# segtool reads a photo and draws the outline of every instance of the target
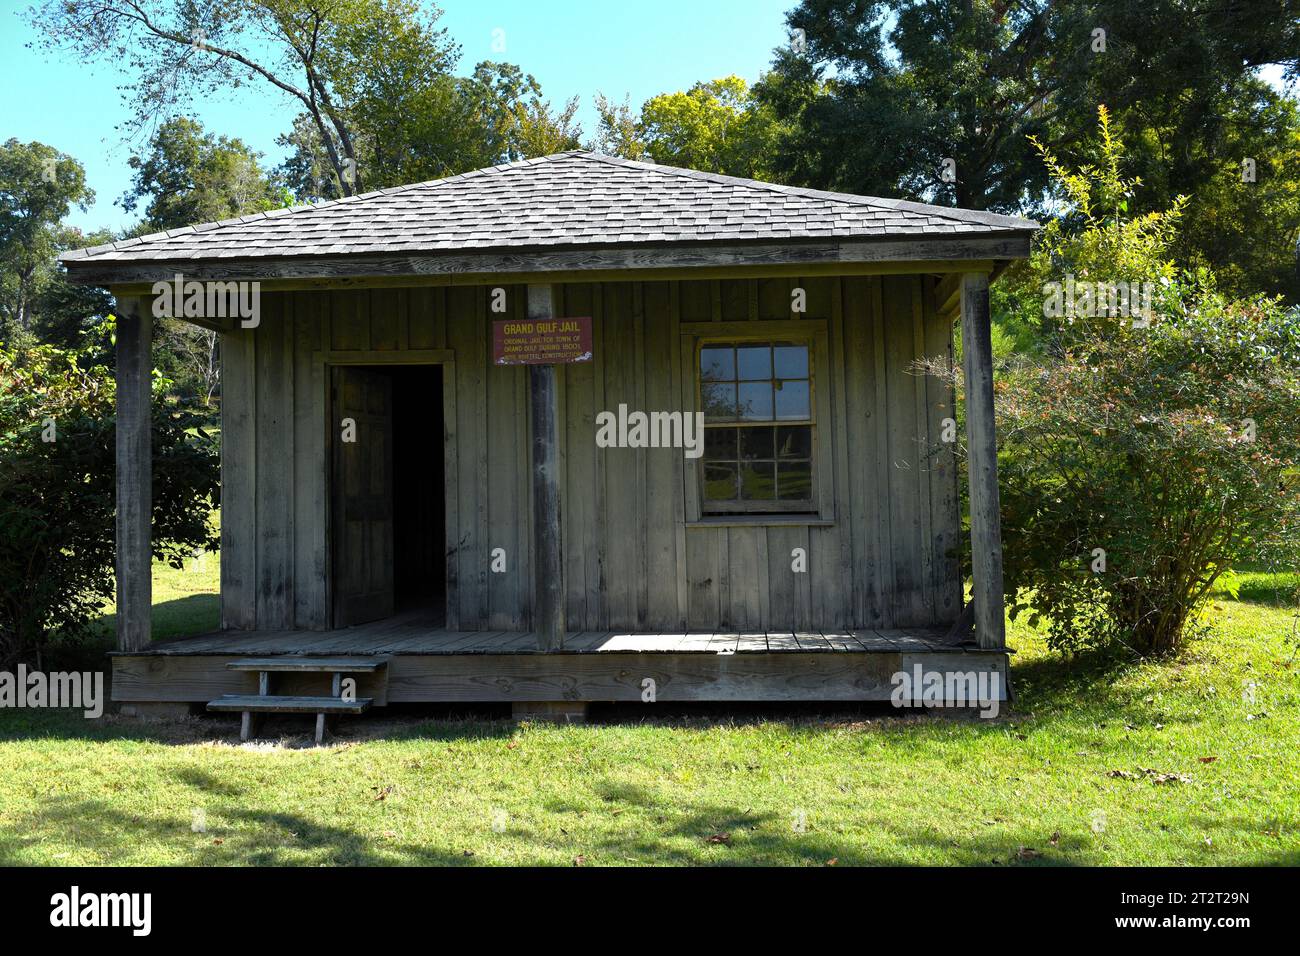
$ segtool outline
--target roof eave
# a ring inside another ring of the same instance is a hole
[[[836,265],[932,263],[1018,259],[1028,257],[1033,228],[974,233],[969,235],[858,237],[744,242],[646,243],[594,246],[471,249],[440,253],[315,255],[303,256],[188,259],[110,259],[96,256],[68,259],[64,263],[73,284],[110,286],[170,281],[178,274],[189,280],[356,280],[401,277],[470,282],[477,276],[549,277],[558,274],[664,271],[671,272],[725,268],[799,267],[832,272]]]

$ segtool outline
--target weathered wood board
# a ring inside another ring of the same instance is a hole
[[[951,357],[951,320],[937,316],[930,276],[891,275],[867,277],[803,277],[561,284],[555,289],[559,314],[592,315],[594,360],[557,372],[566,626],[573,631],[615,630],[793,632],[949,624],[960,610],[958,493],[952,456],[936,442],[954,401],[946,384],[916,373],[912,364],[924,356]],[[517,631],[532,627],[532,572],[526,371],[491,364],[492,287],[463,287],[265,292],[261,326],[224,333],[222,619],[227,629],[322,629],[329,627],[328,498],[326,396],[329,363],[439,362],[446,370],[447,616],[459,629]],[[819,515],[771,520],[700,520],[695,470],[679,448],[597,448],[596,416],[621,404],[645,411],[690,411],[696,394],[695,353],[699,322],[756,329],[817,327],[815,402]],[[506,285],[504,316],[526,315],[526,287]],[[794,288],[806,290],[808,312],[788,313]],[[496,547],[507,553],[505,573],[488,570]],[[807,556],[807,571],[791,570],[796,548]]]

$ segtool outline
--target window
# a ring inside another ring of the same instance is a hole
[[[718,343],[705,341],[699,348],[700,408],[705,412],[705,439],[702,463],[703,511],[717,513],[756,512],[813,512],[814,426],[812,356],[809,344],[791,341]]]

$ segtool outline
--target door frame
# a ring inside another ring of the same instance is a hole
[[[456,564],[450,552],[459,540],[455,353],[449,349],[384,351],[362,350],[319,350],[314,353],[314,370],[322,391],[322,427],[324,431],[324,457],[321,463],[324,473],[323,513],[320,518],[324,536],[325,576],[324,598],[327,629],[334,629],[334,548],[333,534],[334,454],[339,431],[333,422],[332,368],[336,366],[440,366],[442,371],[444,492],[445,614],[444,629],[459,630]]]

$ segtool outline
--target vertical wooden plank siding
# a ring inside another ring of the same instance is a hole
[[[152,590],[151,585],[152,554],[151,547],[152,487],[151,408],[152,363],[151,356],[153,318],[149,303],[139,297],[117,299],[116,436],[116,634],[118,650],[139,650],[151,641]]]
[[[563,314],[593,317],[594,361],[565,368],[556,379],[558,476],[563,624],[570,630],[780,630],[851,629],[951,622],[961,608],[956,547],[960,539],[952,448],[936,444],[943,419],[953,415],[951,390],[910,368],[922,356],[951,356],[951,326],[935,316],[929,282],[918,276],[568,284],[555,290]],[[536,554],[531,516],[529,372],[492,366],[490,286],[265,293],[262,327],[223,335],[223,627],[320,629],[328,626],[327,436],[324,355],[334,350],[391,357],[407,350],[444,350],[455,359],[444,366],[445,443],[456,452],[456,469],[446,480],[449,625],[465,630],[518,630],[531,626]],[[680,333],[685,323],[774,321],[819,322],[816,351],[817,484],[828,520],[720,522],[701,515],[697,462],[676,448],[597,448],[597,416],[603,411],[695,411],[698,389],[694,338]],[[528,287],[507,286],[507,317],[527,314]],[[489,572],[494,548],[506,550],[506,573]],[[808,312],[791,312],[791,291],[805,290]],[[791,568],[797,548],[806,556],[806,573]]]
[[[956,395],[951,381],[939,375],[929,374],[925,379],[930,438],[927,455],[931,507],[933,618],[931,623],[942,624],[954,621],[962,610],[963,592],[960,572],[962,544],[956,451]],[[936,315],[934,299],[934,283],[927,283],[924,290],[923,309],[925,317],[925,353],[928,359],[940,363],[943,368],[951,369],[954,358],[952,321]],[[945,424],[953,428],[951,441],[944,441]]]
[[[327,460],[325,440],[327,405],[321,398],[325,390],[324,368],[313,360],[321,341],[322,320],[328,318],[329,298],[320,294],[300,292],[292,294],[293,326],[292,354],[293,429],[294,450],[291,495],[293,506],[293,591],[294,625],[297,629],[322,630],[328,626],[328,596],[326,592],[327,556],[326,517],[327,513],[326,478],[323,463]]]
[[[294,511],[293,504],[294,454],[293,358],[294,332],[290,306],[292,296],[268,296],[261,311],[261,323],[256,330],[256,406],[260,412],[257,419],[255,445],[258,464],[255,475],[256,513],[258,548],[256,578],[256,611],[258,627],[270,629],[291,629],[293,625],[293,599]]]
[[[982,273],[967,273],[962,278],[961,299],[963,366],[966,388],[966,408],[969,460],[972,574],[977,638],[981,647],[1000,648],[1005,646],[1005,629],[1003,613],[1003,583],[1000,529],[1000,505],[998,487],[988,276]]]
[[[256,384],[256,330],[238,328],[222,334],[221,351],[222,370],[221,493],[221,601],[223,629],[251,630],[257,628],[256,572],[258,551],[256,481],[258,467]],[[263,295],[262,310],[266,309],[271,296]]]

